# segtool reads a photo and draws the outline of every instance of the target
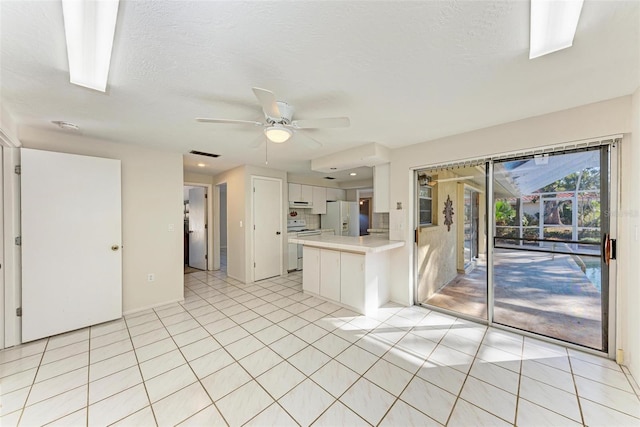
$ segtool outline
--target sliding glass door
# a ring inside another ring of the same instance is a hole
[[[454,168],[427,169],[416,172],[416,221],[419,225],[416,230],[417,254],[417,302],[481,319],[487,319],[486,228],[484,220],[486,207],[485,187],[486,179],[486,167],[484,163]]]
[[[608,213],[609,195],[608,152],[606,148],[495,162],[493,179],[495,220],[495,235],[493,241],[494,322],[602,351],[607,351],[608,264],[603,255],[603,241],[606,247],[609,231]]]
[[[425,169],[416,172],[416,261],[417,303],[458,313],[555,339],[606,352],[608,348],[609,290],[609,261],[615,254],[615,242],[610,239],[609,209],[611,197],[610,146],[601,147],[498,160],[490,163],[452,168]],[[488,201],[485,183],[489,183],[492,190]],[[489,305],[488,294],[494,297]],[[493,207],[488,216],[487,206]]]

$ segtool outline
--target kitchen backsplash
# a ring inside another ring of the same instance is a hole
[[[387,213],[373,213],[371,228],[382,229],[388,229],[389,227],[389,214]]]
[[[320,228],[320,214],[312,214],[310,209],[289,209],[289,214],[288,219],[302,219],[306,220],[307,228],[312,229],[316,229]],[[291,215],[294,212],[298,214],[294,216]]]
[[[288,219],[302,219],[306,220],[307,227],[310,229],[317,229],[321,227],[320,220],[320,214],[312,214],[310,209],[289,209],[289,214]],[[389,229],[389,213],[373,213],[372,222],[370,228],[383,229]],[[292,217],[291,213],[296,211],[297,215],[293,216]]]

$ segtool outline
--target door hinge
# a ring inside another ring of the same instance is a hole
[[[256,263],[254,261],[254,269],[256,267]]]
[[[15,174],[20,175],[21,175],[21,165],[16,165],[14,169]]]
[[[254,194],[256,190],[254,186],[253,189]]]
[[[205,193],[204,198],[207,199],[208,197],[207,193],[206,195]]]
[[[15,238],[15,245],[17,246],[21,246],[21,236],[19,236]]]
[[[16,316],[18,317],[22,317],[22,308],[20,307],[19,306],[16,310]]]
[[[205,254],[205,260],[208,260],[208,256],[209,255]]]

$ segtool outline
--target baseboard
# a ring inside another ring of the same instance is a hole
[[[139,308],[123,312],[123,316],[127,316],[133,314],[151,309],[155,309],[155,308],[170,304],[183,302],[184,301],[184,297],[182,298],[168,301],[143,307],[144,308]]]

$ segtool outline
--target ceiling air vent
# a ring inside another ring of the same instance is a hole
[[[191,150],[190,153],[192,154],[199,155],[216,158],[221,156],[218,154],[216,154],[204,152],[193,150]]]
[[[334,177],[327,176],[325,177],[324,178],[324,179],[331,180],[337,179]]]

